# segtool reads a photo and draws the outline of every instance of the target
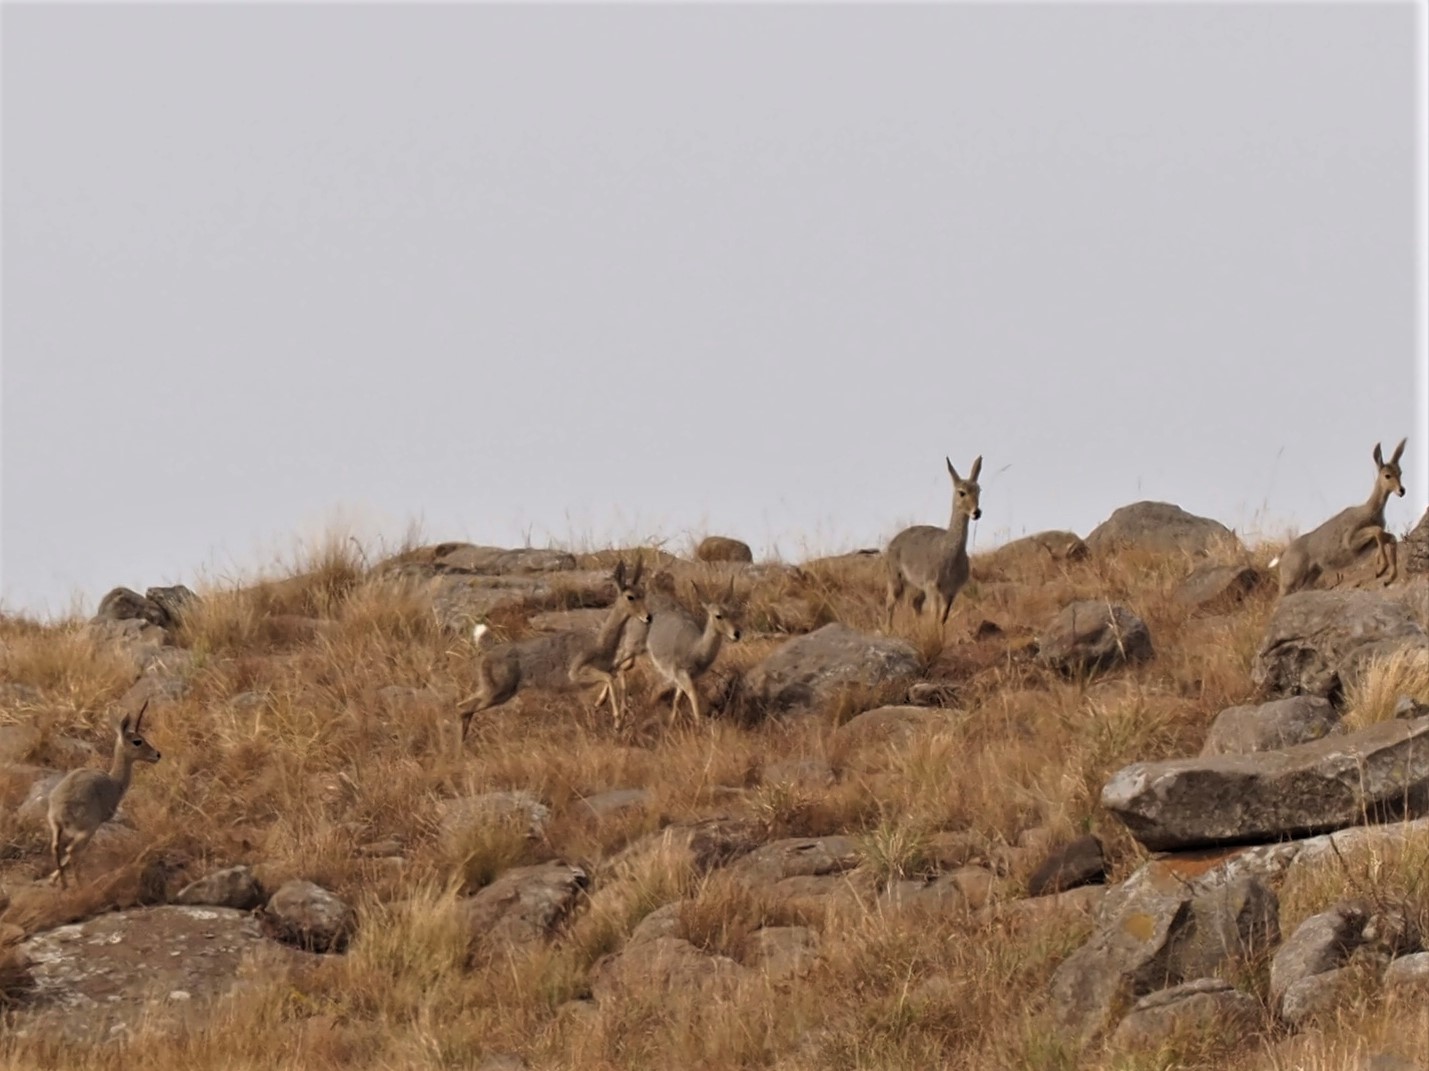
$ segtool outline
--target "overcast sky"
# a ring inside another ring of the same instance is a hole
[[[1370,492],[1373,444],[1408,436],[1406,496],[1389,507],[1397,531],[1424,510],[1428,448],[1416,359],[1415,5],[1401,4],[362,6],[3,6],[3,605],[52,612],[121,584],[141,588],[245,571],[330,525],[397,540],[414,520],[428,539],[542,545],[729,533],[788,558],[881,543],[908,522],[945,523],[950,493],[943,462],[985,458],[974,550],[1049,526],[1086,532],[1118,505],[1151,497],[1271,535],[1312,525]]]

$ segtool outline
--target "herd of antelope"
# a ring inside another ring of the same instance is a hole
[[[695,720],[702,714],[695,682],[714,662],[723,642],[741,636],[730,603],[733,585],[724,599],[710,600],[696,586],[703,622],[665,592],[647,595],[641,584],[641,564],[627,577],[623,560],[613,572],[618,595],[598,631],[573,630],[487,647],[487,626],[476,626],[478,688],[459,705],[461,746],[476,715],[505,703],[526,687],[563,691],[596,684],[595,705],[607,700],[617,728],[624,716],[623,676],[643,653],[661,684],[659,696],[673,691],[672,725],[684,695]],[[887,570],[885,630],[892,631],[895,610],[907,591],[915,615],[925,608],[941,628],[970,573],[967,547],[970,521],[980,518],[980,455],[963,478],[949,459],[945,459],[952,484],[952,511],[947,527],[919,525],[904,529],[892,538],[883,555]],[[1385,506],[1390,494],[1405,495],[1399,461],[1407,441],[1402,439],[1387,461],[1378,443],[1372,452],[1377,472],[1373,491],[1365,503],[1347,508],[1289,544],[1272,566],[1279,565],[1281,596],[1313,584],[1322,574],[1348,569],[1370,545],[1377,548],[1377,574],[1387,586],[1397,575],[1396,539],[1385,527]]]
[[[673,692],[671,723],[678,717],[681,696],[698,722],[702,713],[695,681],[713,665],[724,641],[739,641],[740,629],[730,604],[734,584],[717,600],[695,587],[704,620],[692,614],[667,591],[645,591],[639,562],[629,574],[622,560],[612,573],[618,594],[598,630],[575,629],[496,645],[486,643],[487,626],[475,626],[477,691],[458,705],[460,749],[476,715],[508,702],[524,689],[569,690],[598,686],[594,705],[608,700],[617,728],[624,717],[624,674],[644,655],[662,683],[661,694]],[[983,458],[977,457],[963,478],[947,459],[953,489],[952,516],[946,528],[919,524],[899,532],[887,546],[886,628],[891,630],[897,605],[909,588],[912,610],[921,617],[925,606],[941,628],[969,576],[968,539],[970,521],[981,517],[979,477]],[[1402,439],[1387,461],[1377,443],[1372,454],[1376,468],[1374,490],[1363,504],[1350,506],[1290,543],[1271,565],[1279,568],[1281,597],[1313,584],[1319,577],[1349,569],[1370,546],[1376,547],[1377,575],[1390,585],[1397,576],[1396,538],[1385,527],[1385,507],[1390,495],[1405,495],[1399,461],[1406,443]],[[143,707],[132,720],[127,714],[118,724],[110,770],[72,770],[49,794],[48,817],[55,868],[50,880],[64,885],[76,853],[115,812],[130,783],[135,762],[157,763],[161,755],[142,736]]]

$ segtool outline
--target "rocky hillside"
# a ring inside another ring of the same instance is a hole
[[[447,544],[413,548],[375,565],[340,543],[288,574],[231,590],[115,589],[88,622],[0,621],[0,1068],[695,1068],[847,1069],[1428,1068],[1429,1032],[1429,578],[1408,571],[1386,590],[1367,564],[1330,589],[1277,598],[1269,546],[1246,548],[1223,526],[1160,503],[1138,503],[1086,536],[1046,532],[978,557],[945,632],[904,610],[884,635],[882,557],[869,552],[790,565],[754,562],[738,540],[712,539],[691,562],[648,549],[579,554]],[[650,592],[694,606],[695,590],[731,590],[742,633],[699,682],[708,717],[674,723],[643,660],[629,675],[630,716],[619,730],[588,693],[528,692],[478,717],[463,747],[456,738],[458,701],[476,687],[472,625],[482,621],[501,640],[598,625],[615,594],[611,565],[639,556]],[[119,811],[78,859],[78,884],[51,886],[46,799],[65,769],[107,763],[115,719],[148,703],[144,730],[163,760],[139,768]]]

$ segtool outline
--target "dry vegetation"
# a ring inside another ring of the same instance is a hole
[[[1189,616],[1170,599],[1189,562],[1136,552],[1072,563],[978,559],[943,639],[898,619],[935,680],[949,681],[960,716],[945,733],[887,747],[849,749],[832,731],[879,696],[854,696],[818,714],[752,724],[726,719],[670,731],[638,673],[630,690],[636,727],[622,738],[579,697],[523,696],[480,722],[461,758],[452,753],[453,700],[473,684],[469,643],[438,628],[428,605],[370,581],[358,552],[336,545],[283,578],[243,590],[210,590],[178,640],[194,654],[185,698],[153,707],[150,737],[165,761],[141,771],[126,803],[141,849],[88,857],[83,889],[19,895],[47,872],[44,835],[4,813],[2,879],[13,900],[1,921],[30,933],[110,908],[149,902],[216,867],[252,862],[268,888],[294,875],[321,883],[358,906],[360,925],[349,952],[265,981],[228,1002],[206,1030],[177,1039],[142,1032],[126,1047],[74,1048],[56,1040],[0,1038],[0,1068],[473,1068],[490,1053],[517,1052],[534,1068],[1020,1069],[1341,1068],[1368,1040],[1429,1051],[1429,1016],[1390,997],[1355,1006],[1321,1032],[1280,1038],[1270,1019],[1251,1037],[1180,1038],[1166,1051],[1134,1057],[1076,1053],[1048,1029],[1040,1007],[1049,974],[1089,930],[1088,919],[959,913],[914,917],[856,907],[795,912],[666,851],[645,852],[610,865],[622,849],[665,823],[718,815],[750,817],[771,837],[843,833],[857,838],[865,865],[881,880],[926,871],[935,839],[1007,868],[993,896],[1015,898],[1037,854],[1015,850],[1020,839],[1099,832],[1121,879],[1143,853],[1096,805],[1102,782],[1124,763],[1196,752],[1215,712],[1250,698],[1249,666],[1273,600],[1267,583],[1230,615]],[[810,975],[792,982],[747,981],[713,1004],[694,992],[634,994],[613,1006],[568,1003],[588,994],[592,967],[652,911],[678,900],[680,932],[699,947],[741,960],[757,927],[795,921],[821,930],[822,955]],[[64,766],[52,742],[73,735],[107,748],[110,711],[136,678],[126,660],[85,640],[79,621],[44,627],[11,618],[0,626],[3,680],[32,686],[40,698],[0,707],[0,724],[35,724],[41,733],[23,762]],[[873,630],[881,623],[882,578],[874,560],[823,560],[738,591],[751,637],[721,653],[720,671],[752,665],[789,633],[833,620]],[[557,857],[594,868],[592,893],[555,943],[494,958],[473,957],[457,903],[506,867]],[[1120,601],[1148,621],[1158,656],[1147,665],[1090,681],[1064,679],[1039,668],[1022,651],[1036,629],[1074,597]],[[497,822],[457,845],[438,835],[443,800],[506,788],[527,791],[550,805],[553,818],[543,841]],[[1366,887],[1395,887],[1429,919],[1424,858],[1346,861]],[[1379,719],[1407,685],[1429,701],[1425,665],[1390,664],[1355,697],[1356,717]],[[574,806],[582,796],[629,786],[649,789],[651,804],[598,819]],[[765,781],[769,761],[825,760],[838,776],[830,786]],[[1343,892],[1343,874],[1334,886],[1286,889],[1284,928]],[[369,851],[384,840],[400,845],[400,867]],[[420,689],[398,702],[383,688]],[[520,617],[498,623],[519,634]]]

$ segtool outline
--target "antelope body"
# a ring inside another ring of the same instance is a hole
[[[613,573],[618,595],[598,630],[569,630],[486,648],[482,646],[486,628],[478,625],[475,636],[478,646],[477,691],[459,704],[460,729],[459,744],[464,741],[475,714],[506,703],[526,687],[554,691],[567,691],[591,684],[606,685],[602,698],[608,696],[617,726],[622,716],[612,683],[623,630],[633,621],[650,622],[639,585],[643,564],[639,562],[627,583],[624,560],[619,561]]]
[[[696,723],[701,718],[701,710],[695,680],[705,673],[714,662],[724,641],[738,642],[741,634],[728,605],[733,595],[733,580],[723,601],[707,600],[696,584],[695,593],[705,613],[703,624],[678,605],[672,605],[653,615],[646,639],[646,651],[656,672],[666,682],[662,691],[673,689],[671,724],[677,719],[681,695],[686,698]]]
[[[890,542],[885,555],[888,572],[886,603],[886,630],[891,631],[895,608],[908,586],[916,590],[911,603],[918,614],[927,605],[941,625],[945,623],[954,600],[968,580],[970,570],[967,547],[969,521],[980,518],[980,488],[977,481],[983,463],[980,454],[973,463],[966,479],[961,477],[949,459],[945,459],[953,485],[952,517],[947,528],[924,525],[910,527],[897,534]]]
[[[1377,470],[1374,487],[1365,503],[1344,509],[1311,531],[1293,540],[1278,559],[1281,597],[1313,584],[1323,573],[1348,569],[1372,543],[1377,547],[1377,578],[1385,575],[1384,584],[1389,585],[1397,577],[1397,553],[1395,537],[1385,529],[1385,507],[1390,494],[1405,495],[1399,461],[1407,441],[1402,439],[1387,462],[1383,458],[1381,445],[1377,443],[1372,454]]]
[[[136,762],[157,763],[161,756],[141,735],[142,717],[148,704],[147,700],[132,721],[126,713],[117,726],[112,762],[108,772],[91,768],[72,770],[50,792],[47,815],[51,836],[51,847],[56,869],[49,879],[66,888],[66,872],[74,869],[75,854],[88,843],[100,826],[113,817],[132,780],[133,767]]]

